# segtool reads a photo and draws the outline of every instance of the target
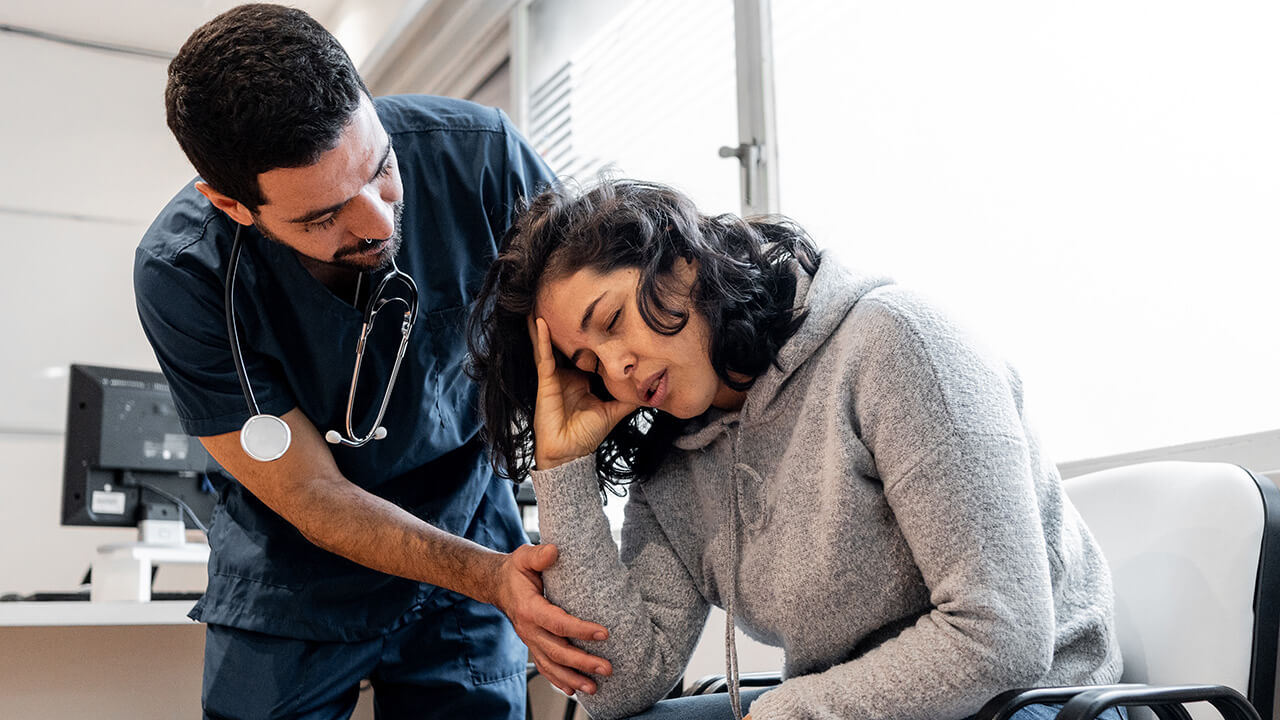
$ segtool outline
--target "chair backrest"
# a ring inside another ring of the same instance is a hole
[[[1115,593],[1117,631],[1125,666],[1123,681],[1159,684],[1206,683],[1229,685],[1249,697],[1263,718],[1274,717],[1277,642],[1280,631],[1280,492],[1270,480],[1231,464],[1176,461],[1144,463],[1096,472],[1065,480],[1066,492],[1103,550],[1112,574]]]

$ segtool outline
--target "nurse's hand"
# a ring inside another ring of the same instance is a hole
[[[588,374],[575,368],[557,367],[545,320],[529,318],[529,332],[533,345],[538,377],[538,388],[533,422],[535,467],[540,470],[547,470],[594,452],[615,425],[640,406],[615,400],[604,401],[591,392]]]
[[[507,615],[517,633],[527,646],[540,674],[568,696],[578,691],[593,695],[597,686],[586,674],[609,676],[613,671],[610,663],[570,644],[566,638],[600,641],[608,637],[607,629],[601,625],[576,618],[543,598],[541,573],[556,562],[559,553],[554,545],[524,545],[508,554],[502,564],[495,605]]]

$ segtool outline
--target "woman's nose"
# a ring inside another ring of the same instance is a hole
[[[614,347],[602,351],[604,365],[607,373],[615,379],[620,380],[628,379],[633,375],[636,365],[635,355],[622,347]]]

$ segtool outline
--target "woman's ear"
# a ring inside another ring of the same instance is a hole
[[[698,275],[699,263],[691,257],[686,257],[682,255],[680,260],[673,262],[672,267],[672,272],[682,289],[681,292],[692,292],[695,283]]]

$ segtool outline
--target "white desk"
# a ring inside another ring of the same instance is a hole
[[[53,602],[0,602],[0,627],[105,626],[184,625],[196,624],[186,616],[195,603],[191,600],[168,600],[142,603],[136,602],[99,602],[77,601]]]
[[[37,717],[48,720],[70,720],[90,717],[141,720],[169,720],[176,717],[199,717],[204,626],[185,617],[195,602],[189,600],[140,603],[71,601],[67,602],[0,602],[0,718]]]
[[[199,717],[204,637],[204,626],[185,617],[195,603],[190,600],[145,602],[0,602],[0,718],[40,718],[44,720],[81,720],[85,718],[129,718],[133,720],[171,720],[176,717]],[[351,720],[372,720],[374,713],[371,693],[362,693]]]

